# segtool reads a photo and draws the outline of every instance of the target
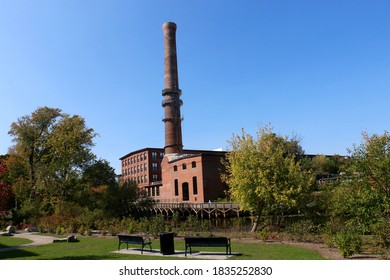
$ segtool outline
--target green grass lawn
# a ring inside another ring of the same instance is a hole
[[[48,260],[146,260],[171,259],[183,260],[183,258],[176,258],[172,256],[153,256],[118,254],[112,252],[116,250],[118,245],[118,240],[114,238],[84,237],[80,237],[78,243],[55,243],[34,247],[4,252],[0,252],[0,259],[20,259],[25,260],[29,259]],[[323,260],[324,258],[317,253],[303,248],[283,244],[261,243],[247,243],[236,241],[232,241],[232,252],[241,254],[228,259],[237,260]],[[19,238],[0,238],[0,247],[21,245],[27,241]],[[196,248],[196,250],[203,251],[224,252],[225,248]],[[175,250],[184,250],[184,242],[179,240],[175,240]],[[152,240],[152,246],[154,250],[159,250],[159,240]],[[128,247],[140,247],[136,245]],[[121,248],[125,248],[124,244]]]
[[[3,248],[17,246],[28,244],[33,242],[32,241],[28,239],[20,238],[15,238],[11,236],[0,236],[0,249]]]

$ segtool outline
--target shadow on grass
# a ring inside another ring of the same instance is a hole
[[[160,256],[156,257],[156,256],[132,255],[127,255],[123,256],[115,254],[111,254],[107,255],[93,255],[71,256],[64,256],[57,258],[51,258],[51,260],[160,260],[169,259],[176,260],[180,260],[183,258],[175,258],[173,255],[172,257]]]
[[[17,250],[13,250],[0,252],[0,260],[3,259],[10,259],[28,257],[34,257],[39,255],[22,249],[15,249]]]
[[[51,260],[102,260],[106,259],[104,257],[106,256],[89,255],[85,255],[81,256],[63,256],[59,258],[54,258]]]

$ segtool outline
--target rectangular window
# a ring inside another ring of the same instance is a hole
[[[158,185],[156,188],[156,196],[160,196],[160,189]]]
[[[175,196],[179,196],[179,190],[178,181],[176,178],[174,182],[175,192]]]
[[[152,159],[157,159],[157,152],[152,152]]]
[[[158,169],[158,164],[156,163],[152,163],[152,167],[153,171],[157,171]]]
[[[195,175],[193,178],[193,194],[196,195],[198,194],[197,182],[197,178]]]

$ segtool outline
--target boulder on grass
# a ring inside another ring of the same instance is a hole
[[[67,242],[79,242],[79,238],[78,240],[77,237],[73,235],[72,235],[67,238]]]
[[[16,233],[16,227],[14,226],[9,226],[6,228],[6,232],[10,234],[12,234]]]
[[[77,237],[73,235],[71,235],[66,238],[57,239],[53,240],[53,243],[64,242],[79,242],[79,238],[78,240]]]

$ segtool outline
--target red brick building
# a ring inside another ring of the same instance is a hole
[[[184,150],[182,155],[171,155],[165,156],[164,149],[160,148],[145,148],[130,153],[120,158],[122,165],[122,180],[128,180],[136,182],[140,190],[145,191],[148,195],[161,202],[182,202],[201,203],[211,201],[224,196],[227,187],[221,180],[220,176],[223,171],[222,159],[224,158],[226,152],[216,151]]]
[[[161,170],[161,162],[164,157],[164,149],[160,148],[145,148],[130,153],[120,158],[121,162],[122,174],[121,179],[127,181],[133,181],[137,183],[139,189],[144,190],[151,196],[158,196],[160,187],[162,183]]]
[[[212,201],[225,195],[227,187],[221,180],[221,176],[223,169],[222,159],[226,156],[224,152],[211,151],[194,151],[194,154],[170,155],[164,157],[162,164],[162,169],[163,187],[160,193],[162,202],[179,202],[202,203]]]

